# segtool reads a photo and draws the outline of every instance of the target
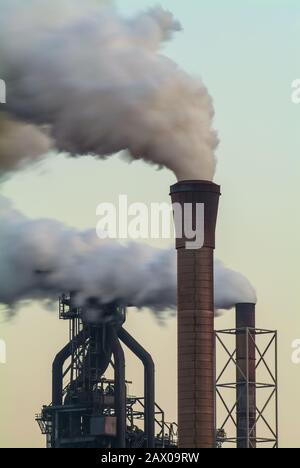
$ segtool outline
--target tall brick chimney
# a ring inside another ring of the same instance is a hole
[[[181,181],[171,187],[171,194],[172,202],[181,206],[183,213],[189,214],[188,206],[192,207],[192,215],[193,227],[196,227],[197,204],[204,204],[204,238],[203,247],[196,249],[188,249],[186,242],[190,240],[184,235],[176,240],[176,245],[178,256],[178,408],[179,448],[213,448],[215,443],[215,426],[214,403],[215,399],[214,376],[214,263],[215,233],[220,193],[220,186],[208,181]]]

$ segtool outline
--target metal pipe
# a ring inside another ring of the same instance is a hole
[[[114,358],[115,374],[115,409],[117,421],[117,429],[116,448],[126,448],[126,391],[125,368],[125,355],[115,330],[112,330],[112,350]]]
[[[256,338],[256,334],[255,330],[256,326],[255,304],[244,303],[236,305],[236,357],[237,367],[236,371],[237,377],[237,448],[256,448],[256,347],[255,342]]]
[[[53,363],[52,370],[52,402],[53,406],[61,406],[63,403],[63,367],[67,359],[71,357],[74,350],[83,344],[88,338],[92,338],[96,331],[85,326],[83,330],[70,342],[58,353]],[[99,348],[97,354],[93,355],[94,362],[92,366],[99,369],[99,375],[102,375],[106,370],[110,364],[112,352],[110,348],[110,329],[107,332],[106,340],[104,339],[97,344]],[[79,375],[77,380],[81,380],[84,384],[84,375]],[[104,346],[106,344],[107,348],[104,353]],[[89,360],[89,354],[88,354],[85,359]],[[88,353],[91,353],[89,349]]]
[[[52,406],[61,406],[63,403],[63,366],[66,361],[72,354],[74,347],[74,345],[78,346],[84,342],[85,336],[83,332],[80,332],[74,339],[74,340],[68,343],[56,356],[52,366]]]
[[[66,360],[71,356],[72,352],[72,348],[70,342],[58,353],[53,363],[52,370],[52,402],[53,406],[61,406],[63,402],[63,366]]]
[[[171,187],[171,195],[174,208],[176,231],[176,246],[178,258],[178,431],[180,448],[215,448],[214,368],[214,273],[213,254],[215,246],[215,233],[220,192],[220,187],[212,182],[204,181],[182,181]],[[203,238],[203,247],[192,250],[186,242],[191,241],[186,234],[184,229],[186,221],[192,222],[193,229],[198,226],[197,236]],[[200,212],[204,207],[204,225],[200,228],[197,223],[196,214]],[[181,208],[182,217],[179,223],[176,217],[175,206]]]
[[[276,387],[275,389],[276,393],[275,398],[275,402],[276,410],[275,408],[276,414],[276,446],[275,448],[279,449],[279,421],[278,417],[279,413],[279,408],[278,387],[278,332],[275,332],[275,377]]]
[[[121,328],[118,333],[120,339],[142,362],[144,366],[144,381],[145,403],[145,431],[147,442],[147,448],[155,448],[155,367],[151,356],[129,333],[123,328]]]

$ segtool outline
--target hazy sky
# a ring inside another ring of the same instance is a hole
[[[300,260],[298,241],[300,226],[298,202],[300,195],[300,142],[298,134],[300,123],[300,107],[291,103],[291,82],[300,76],[300,3],[292,0],[235,0],[188,0],[162,0],[160,4],[173,11],[185,28],[164,51],[191,73],[201,76],[213,95],[216,111],[215,125],[219,132],[221,144],[218,150],[219,163],[215,181],[223,185],[219,219],[216,254],[231,267],[245,273],[256,286],[258,293],[258,326],[279,330],[280,424],[281,447],[300,447],[299,427],[300,413],[300,367],[291,362],[291,342],[300,336],[299,266]],[[133,201],[168,201],[169,186],[175,177],[166,170],[158,172],[142,163],[127,164],[117,157],[101,163],[90,159],[70,160],[59,156],[16,175],[2,185],[1,192],[11,198],[20,210],[32,217],[53,217],[79,228],[96,226],[95,210],[99,202],[116,200],[119,194],[128,194]],[[10,323],[1,323],[0,338],[7,340],[8,364],[0,366],[1,391],[0,408],[0,447],[44,447],[44,441],[34,420],[35,412],[50,401],[51,364],[55,354],[67,339],[67,327],[57,320],[57,312],[46,312],[37,304],[24,308],[19,316]],[[152,353],[157,365],[157,402],[166,409],[168,420],[176,419],[176,324],[174,319],[161,328],[147,312],[129,314],[128,327]],[[119,0],[120,7],[126,14],[154,4],[148,0]],[[141,371],[130,358],[127,371],[129,379],[135,381],[131,393],[141,391]],[[216,322],[216,329],[233,325],[233,314],[229,313]]]

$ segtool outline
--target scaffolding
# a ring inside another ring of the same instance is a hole
[[[240,448],[279,448],[278,427],[278,355],[277,332],[268,330],[244,328],[246,329],[229,329],[215,332],[215,361],[216,365],[215,384],[215,391],[216,437],[215,446],[219,448],[228,446]],[[241,365],[238,358],[237,342],[241,337],[245,344],[245,365]],[[254,382],[249,364],[249,356],[252,350],[254,351],[255,361]],[[241,405],[244,406],[244,419],[241,432],[241,417],[239,413]]]

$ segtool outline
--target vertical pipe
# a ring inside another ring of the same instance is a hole
[[[85,337],[83,332],[80,332],[77,336],[64,347],[56,356],[52,366],[52,406],[61,406],[63,403],[63,366],[67,359],[71,356],[75,346],[79,346],[83,344]]]
[[[275,371],[276,391],[276,447],[278,450],[279,446],[279,422],[278,418],[279,410],[278,391],[278,334],[279,333],[275,332]]]
[[[251,446],[250,439],[251,430],[253,430],[253,425],[250,429],[250,376],[249,355],[249,330],[250,329],[246,328],[246,365],[246,410],[246,449],[250,449]]]
[[[213,448],[215,444],[215,421],[214,394],[215,390],[214,373],[214,271],[213,254],[215,246],[215,233],[220,192],[220,187],[212,182],[202,181],[182,181],[171,187],[171,195],[174,209],[176,230],[176,243],[178,262],[178,432],[180,448]],[[191,250],[187,243],[188,237],[184,227],[186,221],[192,222],[195,230],[197,210],[201,203],[204,208],[204,225],[198,228],[201,232],[196,233],[204,238],[203,247]],[[176,218],[178,205],[181,209],[182,218],[179,223]]]
[[[237,403],[237,448],[256,448],[256,349],[255,344],[256,332],[255,334],[256,323],[255,304],[246,303],[236,304],[236,355],[237,367],[236,371],[237,379],[237,393],[236,397]]]
[[[120,328],[118,335],[121,340],[142,362],[144,366],[144,382],[145,404],[145,432],[148,448],[155,448],[155,367],[151,356],[128,332],[124,328]]]
[[[65,362],[71,355],[72,351],[72,346],[69,342],[57,355],[53,363],[52,370],[52,406],[61,406],[63,403],[63,366]]]
[[[112,350],[114,358],[115,370],[115,409],[117,421],[117,431],[116,448],[126,448],[126,391],[125,368],[125,355],[115,330],[112,330]]]

